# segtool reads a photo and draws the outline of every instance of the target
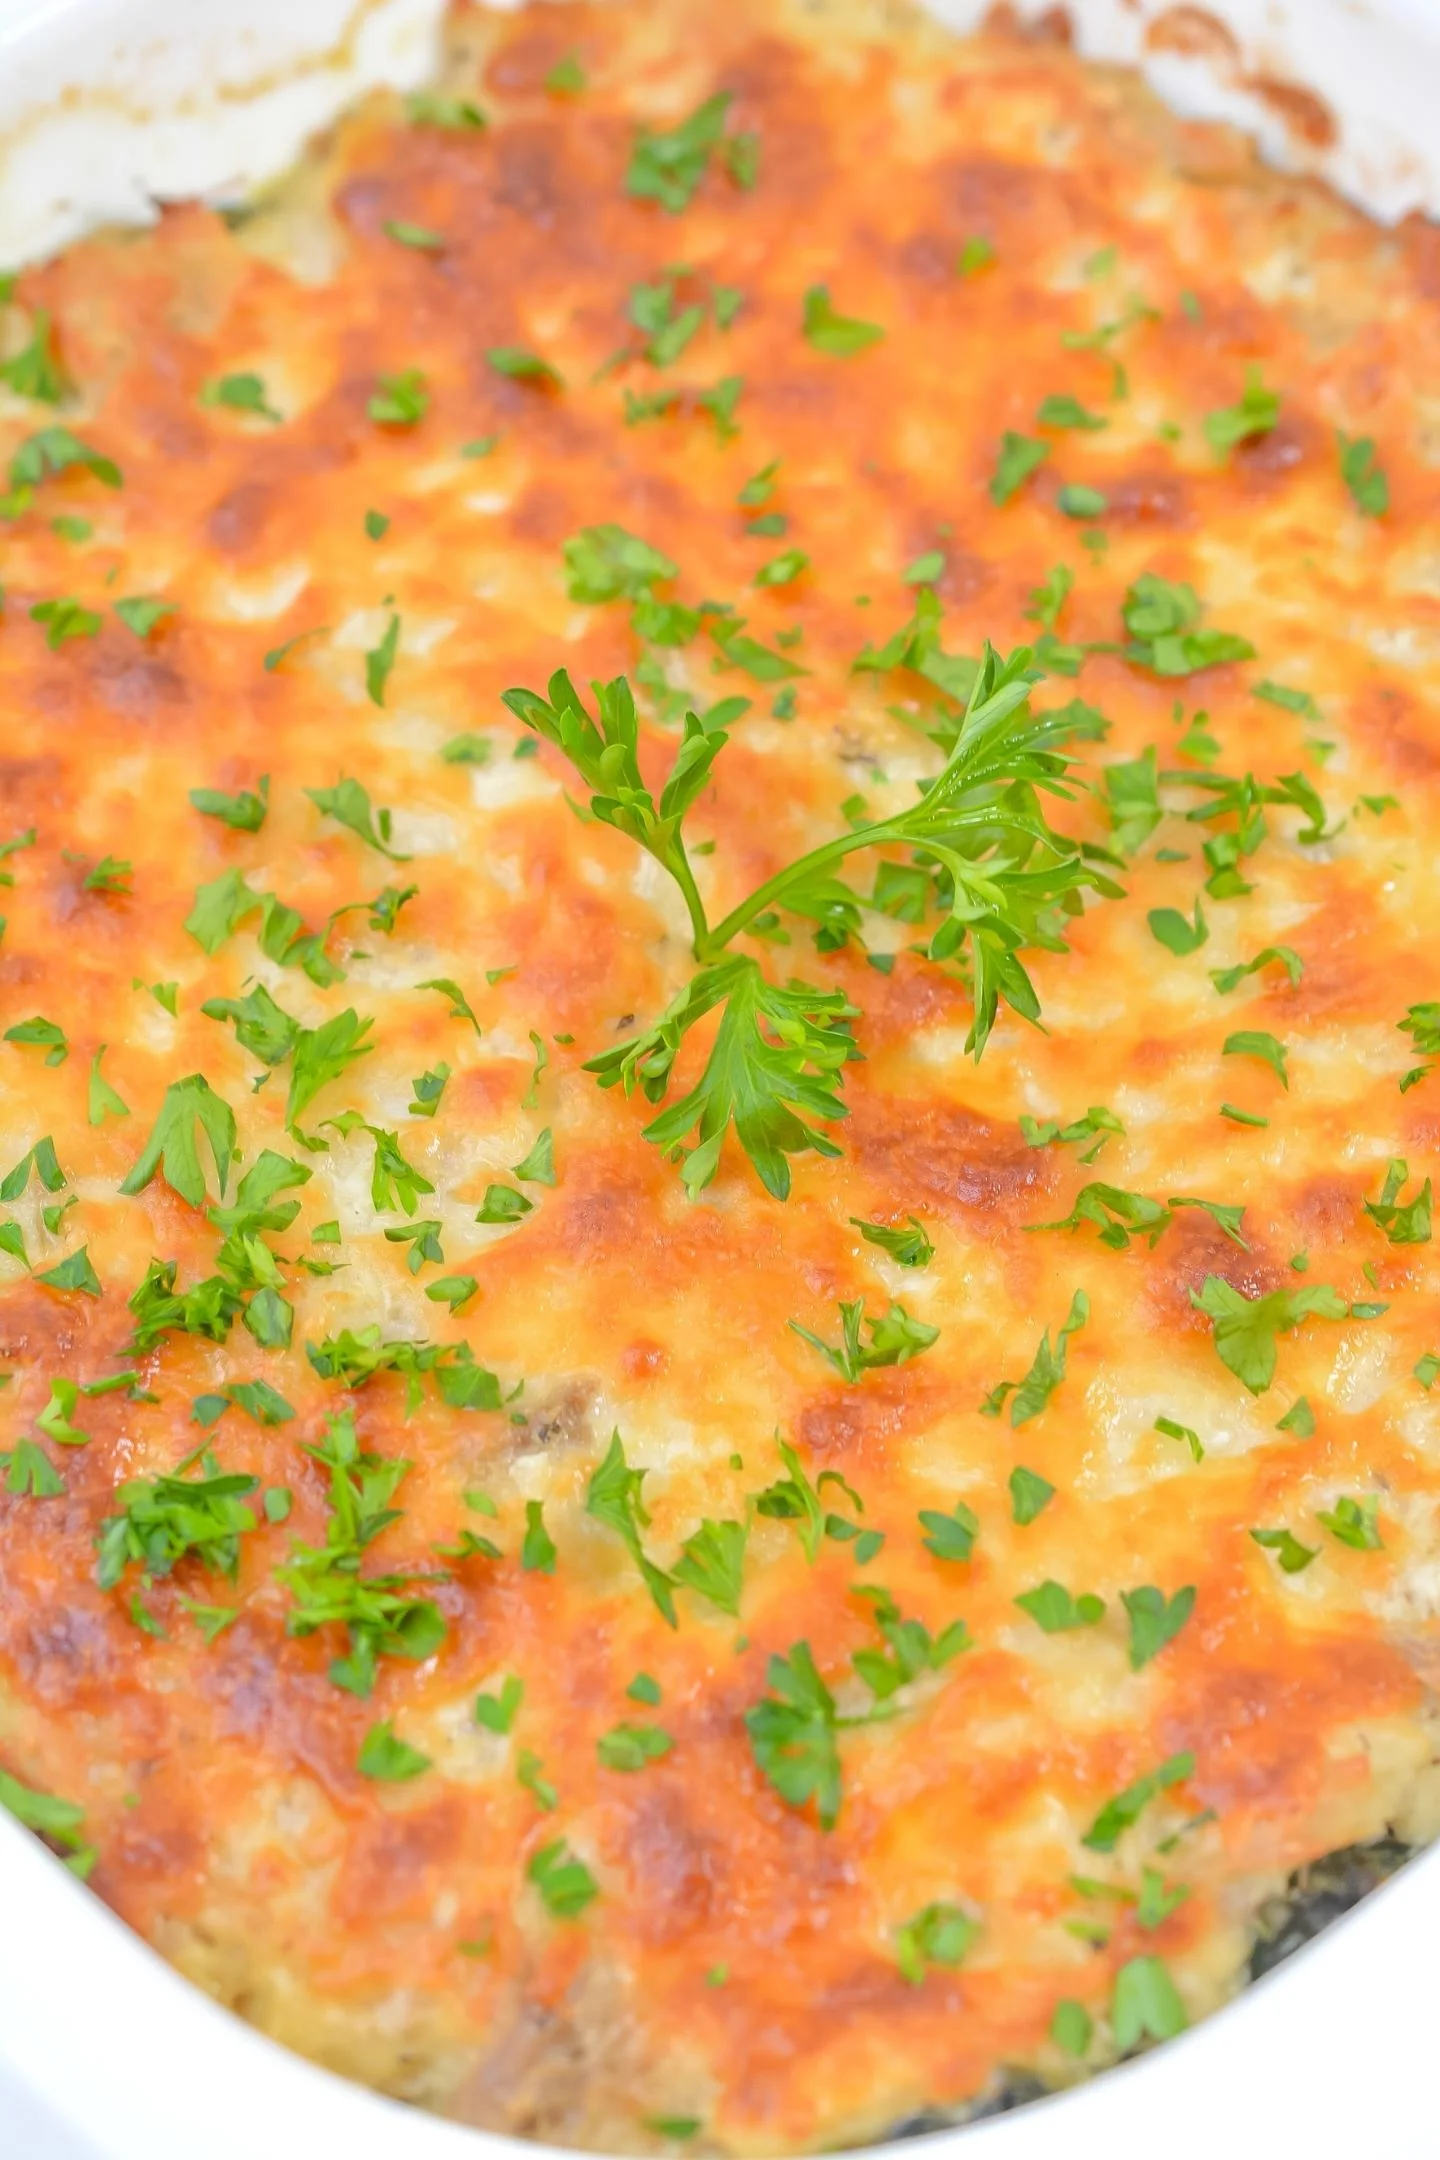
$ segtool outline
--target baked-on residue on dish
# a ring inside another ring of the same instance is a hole
[[[89,241],[14,283],[0,316],[4,616],[0,626],[0,1796],[201,1987],[314,2059],[461,2120],[604,2149],[813,2150],[1076,2078],[1209,2012],[1300,1935],[1285,1888],[1335,1910],[1435,1828],[1440,1333],[1432,1255],[1440,787],[1440,320],[1433,235],[1385,232],[1053,43],[950,38],[899,8],[666,4],[456,14],[435,92],[355,112],[271,198],[229,221],[198,207]]]

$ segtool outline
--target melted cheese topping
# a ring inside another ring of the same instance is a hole
[[[1341,1844],[1432,1828],[1440,1421],[1411,1368],[1436,1343],[1431,1245],[1391,1243],[1363,1209],[1401,1155],[1418,1190],[1437,1138],[1435,1080],[1403,1092],[1405,1009],[1435,994],[1440,657],[1440,320],[1432,233],[1386,233],[1055,46],[949,39],[894,9],[667,5],[456,17],[444,93],[484,107],[485,128],[412,124],[392,101],[367,104],[276,197],[233,228],[198,207],[86,243],[21,281],[2,352],[47,311],[76,397],[61,413],[0,390],[0,451],[57,421],[121,468],[119,489],[74,466],[9,508],[0,653],[0,837],[36,831],[6,862],[0,1018],[63,1028],[68,1057],[13,1037],[0,1045],[0,1171],[49,1134],[69,1186],[12,1202],[26,1260],[0,1249],[4,1430],[44,1451],[65,1491],[0,1494],[0,1759],[15,1778],[83,1806],[97,1892],[215,1996],[315,2059],[469,2121],[602,2147],[658,2147],[689,2117],[715,2150],[814,2149],[983,2096],[1010,2065],[1059,2082],[1137,2036],[1118,1997],[1157,1958],[1190,2018],[1239,1984],[1259,1908],[1293,1869]],[[1079,651],[1036,702],[1082,697],[1109,725],[1066,827],[1109,846],[1101,767],[1157,751],[1159,769],[1310,778],[1329,822],[1317,844],[1290,807],[1214,891],[1188,789],[1059,952],[1030,955],[1046,1031],[1005,1012],[978,1068],[962,971],[924,958],[914,925],[867,916],[886,973],[789,916],[766,967],[845,991],[859,1011],[837,1158],[797,1157],[789,1201],[768,1196],[734,1142],[698,1203],[642,1133],[647,1111],[580,1068],[658,1014],[693,971],[678,894],[499,703],[507,686],[640,672],[646,773],[665,772],[684,699],[750,698],[689,825],[711,920],[845,819],[911,802],[942,700],[911,671],[851,672],[911,614],[905,567],[935,549],[947,651],[1034,637],[1031,595],[1058,563],[1075,574],[1055,635]],[[294,1346],[176,1331],[136,1362],[126,1304],[155,1257],[187,1286],[213,1273],[218,1231],[162,1178],[121,1196],[169,1084],[198,1072],[235,1111],[244,1169],[268,1146],[310,1170],[293,1226],[270,1234]],[[418,1663],[383,1654],[369,1700],[333,1684],[344,1631],[289,1634],[291,1548],[325,1542],[326,1477],[305,1450],[347,1409],[367,1450],[410,1463],[367,1569],[443,1568],[444,1643]],[[219,1465],[294,1492],[291,1516],[244,1532],[234,1583],[199,1562],[98,1587],[95,1541],[123,1480],[158,1476],[203,1440],[192,1401],[263,1377],[295,1412],[268,1426],[232,1406],[209,1435]],[[806,1642],[847,1715],[871,1703],[849,1660],[879,1643],[866,1583],[935,1635],[963,1617],[974,1644],[838,1740],[844,1795],[831,1830],[764,1776],[745,1726],[775,1658]],[[615,1426],[644,1482],[646,1556],[668,1570],[705,1517],[745,1521],[791,1443],[834,1512],[885,1533],[878,1555],[753,1515],[738,1619],[682,1589],[672,1631],[586,1492]],[[571,597],[562,544],[609,521],[680,566],[662,597],[728,603],[800,676],[757,682],[709,639],[646,647],[626,608]],[[353,1008],[371,1046],[287,1131],[284,1089],[203,1005],[262,985],[305,1028]],[[1250,1297],[1327,1283],[1356,1312],[1283,1335],[1275,1384],[1256,1395],[1224,1363],[1191,1294],[1213,1275]],[[502,1410],[450,1408],[432,1378],[321,1379],[301,1346],[377,1324],[384,1340],[466,1341],[504,1385]],[[715,152],[683,211],[626,195],[634,130],[672,128],[719,88],[760,153],[753,187]],[[1124,653],[1123,596],[1144,573],[1184,583],[1257,658],[1167,679]],[[184,927],[198,889],[234,869],[328,935],[328,984],[262,951],[255,913],[209,954]],[[1094,1181],[1243,1208],[1243,1248],[1198,1208],[1122,1251],[1050,1224]],[[910,1361],[843,1382],[787,1321],[836,1342],[841,1300],[901,1304],[939,1337]],[[1062,1381],[1028,1424],[980,1410],[1088,1295]],[[669,275],[705,322],[667,367],[644,361],[626,301]],[[902,1929],[935,1904],[974,1923],[962,1961],[901,1970]],[[1200,423],[1242,398],[1248,369],[1281,398],[1278,423],[1220,457]],[[346,775],[391,813],[391,862],[306,797]],[[371,1138],[342,1112],[397,1135],[434,1194],[376,1209]],[[802,337],[802,298],[813,286],[885,337],[844,358]],[[599,1889],[578,1918],[548,1911],[530,1863],[561,1838]],[[556,1167],[515,1226],[474,1221],[548,1128]],[[1335,430],[1375,440],[1392,505],[1366,517],[1341,481]],[[1137,1670],[1124,1595],[1148,1586],[1194,1610]],[[1048,1580],[1105,1602],[1099,1623],[1047,1634],[1015,1599]],[[1107,1853],[1081,1843],[1108,1798],[1189,1756]],[[1048,443],[1048,462],[1000,508],[989,490],[1005,429]],[[1028,1143],[1019,1120],[1080,1120],[1100,1104],[1122,1123],[1093,1163],[1081,1142]],[[406,1782],[363,1776],[359,1751],[378,1719],[430,1763]],[[271,807],[254,834],[197,813],[191,788],[257,789]],[[979,1522],[970,1561],[933,1556],[916,1517],[965,1505]],[[907,1271],[852,1227],[915,1216],[936,1252]],[[659,1725],[671,1751],[627,1773],[596,1755],[615,1725]],[[429,400],[411,425],[371,418],[378,378],[415,369]],[[52,1388],[139,1365],[145,1393],[79,1397],[57,1437]],[[1174,955],[1146,919],[1199,897],[1209,941]],[[205,384],[248,372],[279,419],[202,401]],[[1377,1540],[1345,1543],[1319,1521],[1343,1498],[1374,1505]],[[1021,1464],[1055,1487],[1035,1521],[1016,1523],[1008,1479]],[[1301,957],[1220,992],[1210,975],[1279,944]],[[1284,1043],[1289,1080],[1223,1045],[1245,1029]],[[1104,429],[1039,429],[1040,400],[1072,395]],[[472,1714],[512,1674],[525,1692],[507,1735]],[[1316,1557],[1287,1574],[1253,1528],[1288,1528]],[[1050,2037],[1064,2000],[1095,2021],[1081,2059]],[[102,1296],[40,1279],[83,1244]],[[558,1550],[551,1570],[520,1562],[530,1502]],[[558,387],[486,363],[507,346],[544,356]],[[444,1269],[385,1233],[435,1220]],[[417,888],[388,929],[359,907],[385,886]],[[442,1272],[479,1285],[454,1317],[425,1293]],[[413,1113],[415,1075],[451,1068],[433,1120]],[[171,610],[138,636],[113,603],[139,594]],[[398,620],[398,648],[374,703],[366,663]],[[436,1559],[468,1525],[503,1556]],[[1103,517],[1066,517],[1063,485],[1100,490]],[[785,548],[809,559],[787,584],[756,577]],[[31,610],[61,597],[99,617],[48,624]],[[99,1046],[122,1116],[86,1086]],[[742,376],[729,425],[699,399]],[[192,1606],[235,1615],[207,1645]],[[569,54],[585,86],[545,88]],[[675,388],[659,418],[624,404]]]

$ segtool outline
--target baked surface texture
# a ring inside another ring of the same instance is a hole
[[[1428,1185],[1439,1127],[1440,972],[1440,251],[1423,225],[1388,233],[1053,42],[948,36],[897,7],[648,3],[454,15],[435,93],[369,102],[244,216],[184,206],[23,276],[0,314],[0,844],[0,1793],[197,1984],[288,2045],[354,2078],[472,2123],[604,2150],[811,2151],[1086,2073],[1213,2010],[1293,1941],[1285,1885],[1318,1883],[1335,1908],[1435,1830],[1440,1588],[1440,1337]],[[813,986],[736,1052],[742,1078],[808,1044],[845,1114],[801,1110],[828,1152],[751,1149],[644,1130],[700,1081],[722,1005],[648,1055],[654,1105],[582,1068],[646,1031],[699,974],[682,886],[614,820],[617,758],[590,785],[511,689],[628,678],[640,707],[639,773],[658,792],[692,708],[729,732],[683,819],[694,894],[711,928],[810,848],[914,809],[952,751],[984,646],[1034,646],[1056,848],[1079,911],[1039,906],[1022,953],[1043,1026],[1002,1002],[976,1062],[973,939],[948,932],[944,866],[899,840],[862,848],[728,941],[733,983]]]

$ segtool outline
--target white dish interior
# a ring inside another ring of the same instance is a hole
[[[157,198],[238,196],[292,160],[308,135],[366,87],[420,83],[430,64],[442,0],[436,0],[0,0],[0,269],[47,255],[99,222],[147,220]],[[10,1820],[0,1814],[0,2153],[11,2160],[249,2160],[261,2154],[342,2153],[352,2160],[472,2160],[487,2147],[534,2154],[536,2148],[455,2128],[377,2098],[284,2053],[184,1983]],[[1020,2113],[926,2142],[932,2154],[962,2138],[966,2160],[1108,2160],[1158,2147],[1172,2160],[1211,2158],[1226,2140],[1248,2153],[1303,2148],[1311,2160],[1373,2152],[1397,2160],[1436,2152],[1429,1979],[1430,1944],[1440,1926],[1440,1853],[1434,1853],[1221,2016],[1153,2055]],[[1158,92],[1181,110],[1244,125],[1275,161],[1321,174],[1383,219],[1440,209],[1440,7],[1432,0],[1213,0],[1206,10],[1154,0],[1071,0],[1077,44],[1089,56],[1140,65]],[[935,14],[963,30],[984,19],[987,0],[930,0]],[[1284,86],[1302,86],[1317,103],[1287,100]]]

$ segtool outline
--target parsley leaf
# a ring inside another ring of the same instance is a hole
[[[215,1170],[219,1194],[223,1198],[236,1146],[236,1121],[228,1104],[212,1089],[203,1075],[197,1073],[169,1085],[145,1149],[120,1187],[121,1195],[134,1196],[146,1188],[162,1165],[166,1181],[179,1196],[198,1209],[205,1201],[206,1191],[195,1127],[199,1126],[208,1143]]]
[[[1265,1391],[1273,1381],[1277,1362],[1279,1336],[1297,1329],[1307,1318],[1344,1319],[1351,1309],[1330,1285],[1307,1285],[1249,1297],[1219,1276],[1209,1275],[1200,1292],[1190,1291],[1191,1304],[1211,1317],[1216,1349],[1223,1363],[1256,1396]]]
[[[330,816],[390,860],[404,863],[412,858],[390,847],[391,813],[387,808],[374,811],[368,791],[360,782],[346,776],[332,788],[306,789],[305,793],[322,813]]]
[[[373,1024],[370,1018],[361,1019],[354,1010],[349,1008],[322,1023],[318,1029],[301,1029],[295,1041],[285,1122],[293,1129],[298,1118],[324,1086],[341,1076],[352,1064],[375,1048],[362,1040]]]
[[[165,616],[176,611],[176,605],[151,596],[133,595],[114,602],[114,613],[137,638],[145,639]]]
[[[444,237],[430,228],[409,221],[387,219],[382,222],[382,231],[390,238],[399,244],[415,251],[437,255],[444,252],[446,244]]]
[[[766,980],[754,960],[734,956],[692,978],[651,1031],[586,1063],[603,1087],[622,1085],[628,1095],[637,1083],[652,1102],[661,1098],[685,1032],[723,1002],[721,1025],[703,1073],[693,1090],[644,1128],[645,1137],[681,1161],[683,1181],[693,1198],[715,1178],[724,1137],[731,1124],[767,1190],[782,1200],[790,1193],[789,1155],[807,1150],[833,1157],[841,1150],[808,1119],[836,1120],[846,1109],[832,1083],[845,1064],[858,1055],[847,1024],[856,1012],[842,991],[823,991],[795,983],[784,989]],[[697,1143],[686,1152],[682,1142],[698,1126]]]
[[[859,1229],[865,1241],[885,1251],[898,1265],[908,1268],[926,1267],[934,1256],[935,1249],[920,1222],[910,1215],[906,1227],[898,1227],[851,1217],[850,1222]]]
[[[1282,1087],[1288,1090],[1289,1083],[1285,1048],[1273,1034],[1264,1031],[1244,1030],[1229,1035],[1222,1046],[1222,1056],[1238,1055],[1255,1057],[1269,1066],[1280,1080]]]
[[[283,415],[269,404],[263,378],[256,372],[239,372],[208,380],[202,387],[199,400],[202,406],[226,409],[259,417],[274,423],[282,421]]]
[[[933,1345],[940,1331],[912,1317],[902,1306],[893,1302],[882,1317],[866,1315],[863,1298],[839,1304],[843,1341],[835,1347],[793,1320],[787,1322],[791,1330],[813,1346],[843,1379],[854,1384],[866,1370],[903,1364]],[[870,1341],[861,1346],[861,1325],[869,1331]]]
[[[1112,1852],[1125,1831],[1132,1827],[1146,1807],[1162,1792],[1192,1776],[1196,1767],[1193,1752],[1186,1750],[1171,1757],[1106,1803],[1082,1839],[1084,1846],[1101,1853]]]
[[[599,1894],[599,1887],[590,1871],[562,1838],[540,1848],[527,1863],[527,1877],[535,1885],[549,1914],[558,1919],[576,1919]]]
[[[921,1543],[937,1558],[944,1561],[968,1562],[972,1555],[974,1543],[980,1528],[979,1521],[973,1510],[962,1502],[949,1515],[935,1510],[921,1510],[918,1519],[926,1534]]]
[[[1207,440],[1218,457],[1224,458],[1238,445],[1271,433],[1279,422],[1281,396],[1265,389],[1260,369],[1252,365],[1247,371],[1245,387],[1241,400],[1234,406],[1212,412],[1204,419],[1203,428]]]
[[[1389,511],[1391,498],[1388,477],[1378,461],[1376,445],[1370,437],[1351,438],[1342,430],[1337,430],[1337,444],[1342,478],[1356,506],[1364,515],[1374,518],[1382,517]]]
[[[1177,957],[1186,957],[1198,950],[1208,941],[1209,929],[1198,898],[1194,907],[1193,919],[1188,919],[1172,907],[1149,911],[1147,922],[1153,936]]]
[[[809,287],[804,298],[802,334],[814,348],[833,357],[849,358],[884,340],[885,332],[880,326],[859,319],[842,316],[833,309],[827,287],[821,284]]]
[[[698,1530],[683,1542],[682,1553],[671,1573],[673,1583],[691,1588],[722,1611],[738,1617],[742,1586],[744,1556],[748,1533],[745,1524],[738,1521],[704,1519]]]
[[[51,318],[46,310],[36,309],[33,314],[29,341],[0,366],[0,380],[18,395],[39,403],[58,404],[71,386],[53,352]]]
[[[1066,431],[1099,431],[1108,427],[1109,422],[1105,417],[1091,413],[1074,396],[1062,394],[1046,396],[1037,411],[1036,424],[1050,429]]]
[[[1156,1587],[1148,1585],[1120,1594],[1130,1622],[1129,1660],[1133,1670],[1138,1670],[1155,1657],[1179,1633],[1193,1611],[1196,1595],[1193,1585],[1182,1588],[1169,1599]]]
[[[258,832],[263,825],[268,811],[269,777],[262,774],[258,783],[258,793],[246,790],[234,795],[210,788],[192,789],[189,794],[190,803],[204,815],[216,818],[233,830],[251,833]]]
[[[1409,1177],[1408,1165],[1402,1158],[1395,1158],[1390,1161],[1379,1202],[1365,1202],[1365,1212],[1384,1232],[1390,1243],[1397,1245],[1423,1244],[1430,1241],[1432,1232],[1432,1182],[1427,1177],[1420,1192],[1407,1202],[1402,1203],[1399,1196]]]
[[[246,1473],[221,1473],[213,1458],[202,1450],[184,1460],[172,1475],[125,1481],[116,1492],[119,1512],[103,1521],[98,1538],[97,1582],[103,1591],[117,1586],[129,1564],[141,1565],[148,1577],[168,1577],[180,1560],[193,1556],[207,1567],[234,1580],[238,1572],[241,1537],[256,1527],[256,1517],[243,1501],[258,1489],[259,1479]],[[202,1474],[197,1477],[188,1474],[198,1464]]]
[[[563,550],[569,598],[585,604],[602,604],[621,598],[637,600],[649,598],[654,584],[676,578],[679,567],[661,552],[616,524],[587,527],[566,542]],[[558,702],[554,678],[550,689],[551,700]],[[559,745],[573,755],[564,742]]]
[[[437,1605],[414,1586],[445,1578],[393,1571],[370,1575],[360,1573],[365,1550],[399,1517],[392,1498],[413,1465],[403,1458],[389,1458],[360,1448],[351,1411],[331,1419],[320,1442],[303,1444],[306,1452],[329,1474],[329,1511],[323,1547],[296,1542],[290,1560],[275,1572],[291,1591],[292,1603],[286,1624],[289,1635],[303,1638],[328,1627],[343,1626],[347,1631],[348,1655],[331,1663],[328,1674],[334,1684],[364,1699],[372,1691],[379,1657],[386,1655],[419,1662],[433,1655],[446,1635],[445,1621]]]
[[[1039,440],[1021,435],[1013,431],[1006,431],[1002,438],[995,474],[988,485],[992,502],[1001,507],[1009,503],[1029,479],[1049,458],[1049,446]]]
[[[1358,1499],[1346,1494],[1337,1499],[1334,1509],[1318,1511],[1318,1520],[1340,1542],[1353,1549],[1362,1551],[1382,1549],[1384,1542],[1378,1527],[1378,1498],[1373,1494]]]
[[[475,1721],[491,1732],[502,1736],[509,1733],[522,1701],[524,1692],[523,1683],[513,1674],[504,1679],[499,1696],[481,1691],[477,1694],[474,1704]]]
[[[1053,1350],[1047,1327],[1028,1373],[1021,1382],[1001,1381],[980,1406],[982,1415],[999,1417],[1006,1401],[1010,1397],[1010,1424],[1015,1430],[1041,1413],[1065,1377],[1069,1337],[1083,1327],[1089,1316],[1089,1299],[1085,1291],[1077,1289]]]
[[[367,414],[376,424],[399,427],[410,427],[419,423],[428,411],[430,398],[425,376],[420,370],[411,369],[397,373],[379,376],[377,388],[368,401]]]
[[[371,703],[383,709],[386,701],[386,687],[398,652],[401,628],[399,614],[392,613],[386,628],[378,644],[364,653],[367,695]]]
[[[1063,1126],[1056,1120],[1039,1122],[1022,1113],[1018,1124],[1027,1147],[1036,1148],[1054,1143],[1070,1144],[1094,1139],[1095,1145],[1078,1159],[1087,1165],[1096,1158],[1112,1134],[1124,1134],[1124,1125],[1115,1114],[1104,1106],[1091,1106],[1082,1117]]]
[[[1280,1569],[1287,1574],[1295,1574],[1303,1571],[1318,1555],[1318,1548],[1306,1548],[1288,1528],[1274,1529],[1252,1529],[1249,1534],[1253,1541],[1263,1548],[1275,1551]]]
[[[82,1293],[96,1298],[103,1296],[103,1287],[90,1260],[87,1246],[82,1246],[52,1268],[37,1272],[34,1277],[35,1281],[59,1290]]]
[[[1250,961],[1229,968],[1210,971],[1212,981],[1220,995],[1229,994],[1245,979],[1271,965],[1283,965],[1292,988],[1297,985],[1303,973],[1303,962],[1292,947],[1281,945],[1265,948]]]
[[[674,1744],[671,1736],[658,1726],[622,1724],[601,1735],[597,1742],[597,1755],[603,1767],[617,1772],[636,1773],[671,1752]]]
[[[544,1525],[542,1501],[528,1500],[525,1506],[526,1526],[522,1542],[521,1557],[522,1570],[553,1575],[558,1555],[556,1547]]]
[[[1023,1527],[1034,1521],[1054,1496],[1055,1488],[1049,1481],[1023,1465],[1017,1465],[1010,1473],[1008,1483],[1012,1505],[1012,1518],[1016,1525]]]
[[[1111,2011],[1111,2022],[1116,2048],[1123,2056],[1143,2038],[1170,2040],[1186,2028],[1188,2021],[1182,2000],[1163,1961],[1154,1955],[1131,1958],[1117,1973]]]
[[[1122,614],[1131,639],[1126,656],[1133,663],[1164,677],[1183,677],[1213,666],[1255,658],[1254,649],[1247,640],[1229,633],[1199,629],[1203,609],[1192,587],[1187,584],[1174,584],[1146,572],[1128,589]]]
[[[960,1965],[978,1930],[978,1924],[958,1904],[939,1900],[927,1906],[896,1931],[896,1958],[901,1974],[913,1985],[922,1984],[928,1964],[936,1964],[949,1968]]]
[[[724,136],[726,119],[732,99],[730,92],[720,91],[705,101],[684,121],[668,132],[642,128],[635,138],[626,175],[626,190],[633,198],[657,201],[667,211],[675,215],[686,207],[705,176],[712,154]]]
[[[67,1857],[66,1865],[82,1879],[90,1872],[96,1857],[94,1849],[85,1845],[82,1838],[84,1810],[78,1805],[32,1789],[6,1773],[0,1771],[0,1807]]]
[[[639,1532],[650,1520],[640,1497],[645,1471],[633,1469],[627,1461],[619,1430],[615,1431],[605,1458],[589,1480],[586,1493],[586,1512],[615,1532],[627,1548],[664,1620],[673,1628],[678,1626],[670,1577],[645,1556]]]
[[[1398,1029],[1411,1037],[1416,1050],[1424,1057],[1440,1057],[1440,1002],[1426,1002],[1410,1006],[1405,1018],[1397,1024]],[[1423,1065],[1411,1070],[1401,1079],[1400,1090],[1402,1094],[1425,1078],[1434,1067]]]
[[[47,1049],[45,1064],[50,1067],[61,1065],[69,1055],[69,1047],[63,1029],[57,1024],[37,1014],[30,1020],[15,1024],[5,1031],[3,1040],[21,1045],[32,1045]]]
[[[1018,1595],[1013,1601],[1031,1616],[1046,1634],[1071,1631],[1098,1624],[1105,1614],[1104,1600],[1094,1594],[1084,1593],[1077,1598],[1054,1579],[1047,1579],[1031,1591]]]
[[[535,384],[542,389],[563,388],[563,379],[556,369],[539,355],[519,347],[502,346],[489,348],[486,353],[486,360],[496,372],[510,379]]]
[[[768,1695],[746,1712],[745,1720],[756,1764],[785,1802],[798,1809],[814,1798],[821,1828],[833,1829],[841,1804],[841,1773],[836,1735],[840,1723],[833,1695],[820,1676],[808,1643],[794,1643],[788,1656],[772,1655],[767,1668]]]
[[[88,1078],[88,1121],[91,1126],[100,1126],[107,1115],[122,1117],[130,1115],[129,1109],[117,1092],[104,1078],[100,1066],[107,1046],[101,1043],[92,1061]]]
[[[390,1721],[381,1721],[372,1725],[364,1735],[356,1764],[359,1774],[372,1780],[384,1782],[406,1782],[422,1774],[431,1767],[431,1758],[396,1736]]]

